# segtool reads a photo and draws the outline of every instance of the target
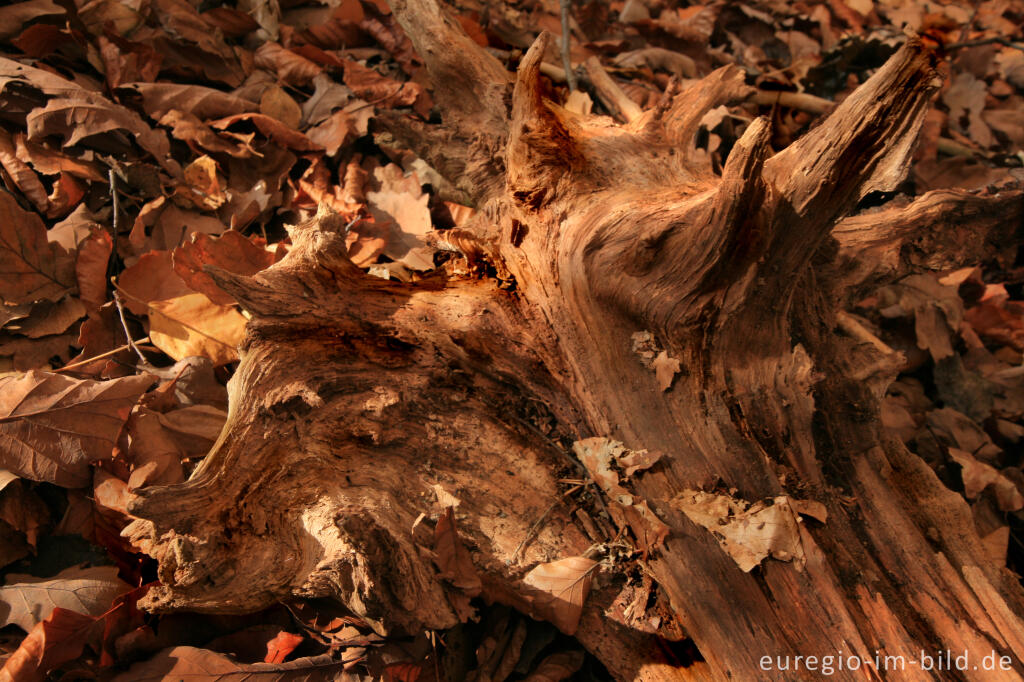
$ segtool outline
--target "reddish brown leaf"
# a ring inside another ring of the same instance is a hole
[[[304,636],[283,631],[282,630],[279,634],[267,643],[267,651],[264,663],[282,663],[292,651],[304,641]]]
[[[351,60],[345,60],[344,82],[349,87],[360,97],[372,103],[381,103],[387,106],[412,106],[424,93],[422,86],[413,82],[402,83],[386,77],[371,69]]]
[[[79,656],[90,638],[95,622],[95,618],[57,607],[48,618],[35,626],[19,647],[7,660],[0,673],[0,679],[15,680],[19,682],[41,682],[48,671]]]
[[[50,0],[28,0],[21,2],[16,2],[0,8],[0,40],[7,40],[23,31],[26,25],[33,20],[65,14],[66,10],[58,4]]]
[[[276,119],[259,113],[241,113],[210,122],[214,128],[224,130],[236,123],[244,121],[251,122],[260,133],[276,144],[298,151],[322,151],[321,147],[313,142],[306,136],[290,128]]]
[[[291,51],[274,42],[266,42],[255,52],[255,65],[273,72],[282,80],[292,85],[300,86],[309,84],[315,76],[323,71],[322,67],[306,58]]]
[[[173,251],[173,267],[176,274],[191,288],[206,295],[214,303],[229,305],[234,303],[234,299],[215,284],[211,276],[202,270],[204,265],[213,265],[236,274],[250,276],[272,265],[279,258],[274,252],[268,251],[263,240],[257,237],[247,238],[234,231],[227,231],[218,238],[202,234],[194,235],[192,241]]]
[[[110,234],[104,228],[94,228],[90,234],[79,246],[76,264],[76,275],[81,301],[96,307],[102,306],[107,301],[107,271],[109,259],[112,252],[113,244]]]
[[[31,480],[45,481],[66,487],[84,487],[91,482],[90,463],[110,458],[118,435],[133,405],[153,381],[148,375],[135,376],[104,382],[77,379],[41,371],[33,371],[26,374],[0,377],[0,466]]]
[[[0,190],[0,295],[6,303],[18,303],[29,302],[45,298],[57,299],[73,288],[73,273],[59,261],[56,247],[48,242],[45,228],[39,216],[22,209],[11,194]]]

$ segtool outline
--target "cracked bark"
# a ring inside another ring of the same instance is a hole
[[[986,561],[965,502],[943,486],[923,461],[883,431],[877,413],[885,376],[863,381],[865,350],[836,320],[851,291],[909,271],[982,255],[954,232],[969,223],[979,238],[1009,230],[1022,213],[1022,195],[932,194],[868,217],[844,218],[868,192],[893,190],[901,181],[936,79],[929,54],[915,38],[805,138],[772,156],[766,120],[753,121],[732,152],[720,177],[701,164],[691,145],[704,112],[750,94],[738,70],[724,67],[684,91],[672,86],[661,104],[623,125],[570,113],[549,100],[539,70],[548,37],[542,34],[514,76],[465,36],[434,0],[393,0],[392,7],[431,73],[443,111],[443,131],[428,131],[392,115],[384,121],[470,196],[480,210],[470,230],[482,253],[513,289],[489,279],[437,277],[412,285],[369,278],[346,259],[342,222],[326,214],[292,231],[293,249],[283,261],[252,277],[211,272],[252,316],[237,373],[230,385],[231,412],[221,439],[187,483],[141,491],[128,534],[160,561],[161,587],[150,592],[149,609],[250,612],[288,595],[336,598],[385,633],[449,627],[466,617],[465,595],[444,580],[412,527],[421,512],[434,519],[444,510],[439,489],[458,498],[459,531],[482,581],[481,597],[530,611],[521,576],[539,562],[583,554],[594,543],[569,504],[559,504],[532,530],[561,494],[558,478],[575,474],[563,444],[602,435],[664,455],[632,488],[670,529],[663,546],[638,548],[669,619],[653,634],[601,615],[623,582],[609,571],[588,601],[577,637],[620,679],[793,679],[791,674],[761,670],[761,656],[850,654],[873,660],[876,652],[917,658],[920,649],[1007,653],[1024,673],[1024,595],[1014,575]],[[744,574],[708,531],[692,522],[672,503],[682,490],[716,486],[752,502],[787,494],[824,503],[828,522],[802,524],[806,566],[770,560]],[[632,334],[646,330],[682,367],[668,392],[631,350]],[[706,661],[681,668],[658,639],[692,638]],[[555,422],[548,436],[531,425],[539,413]],[[840,679],[860,679],[864,672],[841,671]]]

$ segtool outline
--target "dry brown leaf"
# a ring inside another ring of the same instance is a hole
[[[67,10],[51,0],[28,0],[21,2],[14,2],[0,9],[0,40],[8,40],[22,32],[31,21],[45,17],[52,17],[65,14]]]
[[[83,302],[94,307],[102,306],[107,301],[107,273],[109,260],[113,247],[112,238],[107,230],[100,228],[94,228],[86,239],[79,245],[75,267],[80,297]]]
[[[585,655],[583,651],[575,650],[555,653],[547,656],[542,660],[523,682],[559,682],[570,678],[582,667],[585,660]]]
[[[211,265],[236,274],[250,276],[272,265],[280,256],[278,252],[267,251],[264,240],[257,237],[247,238],[235,231],[228,231],[219,237],[213,237],[203,234],[193,235],[192,241],[174,250],[173,255],[173,268],[185,284],[195,291],[205,294],[214,303],[225,305],[234,304],[234,299],[220,288],[209,274],[202,269],[206,265]]]
[[[316,657],[302,658],[282,663],[241,664],[223,654],[187,646],[180,646],[162,651],[146,661],[134,664],[125,672],[113,678],[113,682],[158,682],[170,679],[261,679],[269,682],[304,677],[303,673],[320,679],[323,675],[340,674],[346,663],[338,660],[329,654]]]
[[[524,576],[523,583],[534,589],[530,594],[533,615],[539,619],[549,621],[565,634],[572,635],[576,632],[584,604],[590,589],[597,562],[581,556],[568,558],[536,566]]]
[[[434,560],[441,572],[440,576],[471,597],[477,596],[481,591],[482,585],[469,553],[458,537],[457,530],[452,507],[447,507],[437,522],[434,533]]]
[[[301,86],[309,84],[318,75],[323,72],[323,68],[312,61],[289,50],[274,42],[265,42],[257,49],[255,55],[255,66],[270,71],[283,81],[293,85]]]
[[[130,137],[124,137],[125,144],[131,139],[152,156],[159,165],[173,175],[180,174],[180,166],[169,156],[170,144],[164,132],[152,129],[135,113],[124,107],[102,99],[86,100],[74,98],[54,98],[43,107],[34,110],[27,116],[27,132],[29,140],[36,141],[51,136],[60,137],[66,146],[72,146],[92,136],[125,132],[130,133]]]
[[[129,41],[112,33],[99,36],[97,40],[107,82],[109,88],[113,89],[127,82],[155,80],[160,71],[164,57],[149,44]]]
[[[371,69],[351,60],[344,60],[344,82],[356,95],[369,102],[382,104],[390,107],[403,106],[411,106],[425,94],[422,86],[413,82],[407,82],[403,83],[386,77]]]
[[[964,485],[964,494],[969,499],[974,499],[987,487],[992,486],[1000,510],[1006,512],[1018,511],[1024,507],[1024,499],[1014,483],[992,466],[978,460],[969,452],[955,448],[948,448],[949,454],[961,467],[961,475]]]
[[[76,334],[65,334],[64,335],[48,336],[36,339],[19,338],[0,344],[0,357],[10,357],[10,364],[6,365],[18,371],[26,371],[43,368],[50,369],[52,359],[57,358],[60,364],[66,362],[70,355],[70,346],[75,344]]]
[[[663,543],[670,533],[670,529],[649,507],[645,500],[631,493],[620,484],[618,475],[612,466],[626,467],[632,473],[654,464],[661,455],[649,455],[646,450],[630,451],[617,441],[602,437],[594,437],[573,443],[573,451],[591,476],[612,502],[609,512],[620,529],[628,525],[644,552],[650,552]]]
[[[17,157],[30,165],[39,173],[50,176],[65,173],[73,175],[84,180],[106,182],[107,179],[102,167],[93,159],[94,154],[90,150],[85,150],[78,156],[72,156],[69,150],[54,150],[44,145],[29,141],[24,133],[18,132],[14,136]]]
[[[653,366],[659,386],[662,391],[668,391],[673,383],[675,375],[680,372],[681,366],[679,360],[670,356],[663,349],[653,361]]]
[[[177,187],[177,195],[183,196],[201,209],[212,211],[216,210],[226,202],[227,198],[217,173],[217,164],[211,157],[204,155],[195,159],[184,168],[183,174],[186,185]]]
[[[84,487],[91,482],[90,466],[92,462],[110,458],[119,433],[132,407],[154,380],[149,375],[133,376],[105,382],[77,379],[47,372],[32,371],[25,374],[0,377],[0,466],[30,480],[44,481],[68,488]]]
[[[280,87],[276,85],[272,85],[266,89],[261,97],[259,107],[260,113],[273,117],[290,128],[298,130],[302,117],[302,111],[300,107],[292,97]]]
[[[39,216],[22,209],[12,195],[0,189],[0,294],[4,303],[13,304],[30,302],[42,299],[56,300],[72,289],[74,285],[73,261],[63,257],[62,248],[48,242],[46,229]]]
[[[772,504],[761,502],[752,505],[741,499],[688,489],[672,500],[672,506],[680,510],[692,521],[710,531],[742,570],[748,573],[769,556],[782,561],[792,561],[801,570],[806,560],[800,534],[798,510],[788,496],[775,497]]]
[[[44,621],[36,625],[22,642],[17,650],[9,656],[0,672],[0,680],[10,680],[20,682],[42,682],[45,678],[45,674],[61,664],[79,657],[87,642],[99,633],[95,632],[94,626],[96,622],[94,618],[57,607]]]
[[[366,193],[376,222],[382,224],[392,223],[384,252],[389,258],[416,270],[428,270],[434,267],[432,256],[434,249],[427,246],[424,237],[433,229],[428,203],[429,197],[423,192],[416,174],[405,175],[401,168],[394,163],[374,170],[379,190]]]
[[[64,570],[51,578],[41,578],[25,575],[9,574],[6,578],[6,585],[0,588],[0,624],[5,625],[15,624],[28,632],[37,624],[46,618],[56,606],[81,614],[96,617],[107,611],[116,597],[131,590],[130,586],[118,578],[118,569],[114,566],[101,566],[85,568],[75,566]]]
[[[14,140],[6,131],[0,130],[0,165],[10,178],[14,186],[27,198],[31,201],[36,211],[50,217],[55,217],[56,213],[52,213],[47,192],[36,172],[17,156]]]
[[[222,130],[243,121],[251,122],[259,132],[273,142],[286,148],[298,151],[322,151],[321,147],[311,141],[308,137],[289,127],[274,118],[258,113],[241,113],[209,122],[213,127]]]
[[[132,83],[124,85],[118,90],[123,93],[131,90],[141,96],[143,109],[152,120],[158,121],[172,110],[186,112],[200,120],[223,118],[238,114],[258,111],[258,106],[253,102],[219,90],[199,85],[162,82],[156,83]]]
[[[9,323],[6,328],[30,338],[36,339],[63,333],[86,314],[86,308],[79,299],[72,296],[67,296],[58,302],[42,301],[33,304],[30,314],[25,318],[13,323]]]
[[[186,457],[194,457],[202,455],[209,451],[221,433],[227,417],[227,412],[211,405],[193,405],[157,415],[160,422],[170,433]]]

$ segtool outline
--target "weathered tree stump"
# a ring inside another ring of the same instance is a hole
[[[521,578],[536,563],[600,552],[616,539],[636,549],[632,562],[656,582],[656,606],[668,615],[652,633],[603,615],[625,582],[610,568],[587,601],[576,637],[620,679],[792,679],[793,674],[762,668],[761,656],[892,655],[917,660],[921,650],[1011,655],[1016,676],[1024,671],[1024,595],[1015,575],[986,561],[966,503],[879,425],[879,400],[897,365],[842,323],[842,308],[855,293],[918,268],[961,263],[981,253],[985,240],[1020,223],[1021,194],[928,194],[904,207],[842,220],[869,192],[893,190],[902,179],[936,80],[930,53],[914,38],[821,124],[781,153],[771,153],[767,120],[752,121],[718,176],[697,160],[692,140],[706,111],[749,94],[739,70],[725,66],[686,89],[670,88],[661,104],[625,125],[570,113],[546,97],[538,67],[550,39],[544,34],[525,56],[514,79],[431,0],[394,0],[391,5],[432,75],[444,124],[438,129],[391,115],[390,132],[418,152],[477,203],[477,219],[460,237],[468,256],[492,266],[495,277],[432,278],[410,285],[370,277],[347,260],[343,222],[327,214],[294,229],[287,258],[252,278],[211,271],[252,316],[237,373],[230,383],[231,415],[220,440],[188,483],[144,490],[131,509],[140,518],[125,532],[160,560],[160,587],[150,592],[149,608],[228,612],[254,611],[288,595],[337,598],[383,633],[450,627],[469,615],[468,597],[478,596],[536,613],[539,607]],[[684,513],[686,496],[699,489],[753,502],[786,498],[822,502],[828,519],[798,523],[800,560],[767,560],[745,573],[712,533]],[[563,445],[601,436],[662,456],[657,464],[623,485],[630,495],[591,492],[591,514],[572,514],[558,478],[580,476]],[[430,529],[452,501],[458,498],[455,520],[478,577],[439,569]],[[683,668],[658,640],[692,638],[705,660]],[[634,350],[635,339],[662,353],[654,370]],[[911,665],[891,678],[929,677]],[[839,679],[863,679],[866,671],[842,670]]]

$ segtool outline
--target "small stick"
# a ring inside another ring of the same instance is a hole
[[[597,57],[590,57],[585,63],[585,68],[591,82],[598,96],[607,109],[626,123],[631,122],[643,114],[642,108],[628,96],[608,74]]]
[[[541,524],[562,501],[570,495],[582,489],[583,485],[576,485],[571,488],[561,495],[549,506],[533,524],[522,541],[517,547],[508,562],[510,564],[515,561],[521,551],[525,546],[536,534]]]
[[[122,303],[120,299],[119,292],[115,289],[113,293],[113,298],[118,310],[121,323],[127,340],[127,344],[138,356],[145,365],[149,362],[136,345],[129,331]]]
[[[131,344],[126,344],[100,354],[63,367],[54,371],[61,372],[68,371],[90,364],[94,362],[117,354],[130,348]],[[144,344],[150,341],[148,336],[139,340],[137,344]]]
[[[559,0],[561,15],[562,38],[561,43],[561,55],[568,85],[570,92],[577,90],[577,83],[575,75],[572,69],[570,54],[570,20],[569,13],[571,0]]]

